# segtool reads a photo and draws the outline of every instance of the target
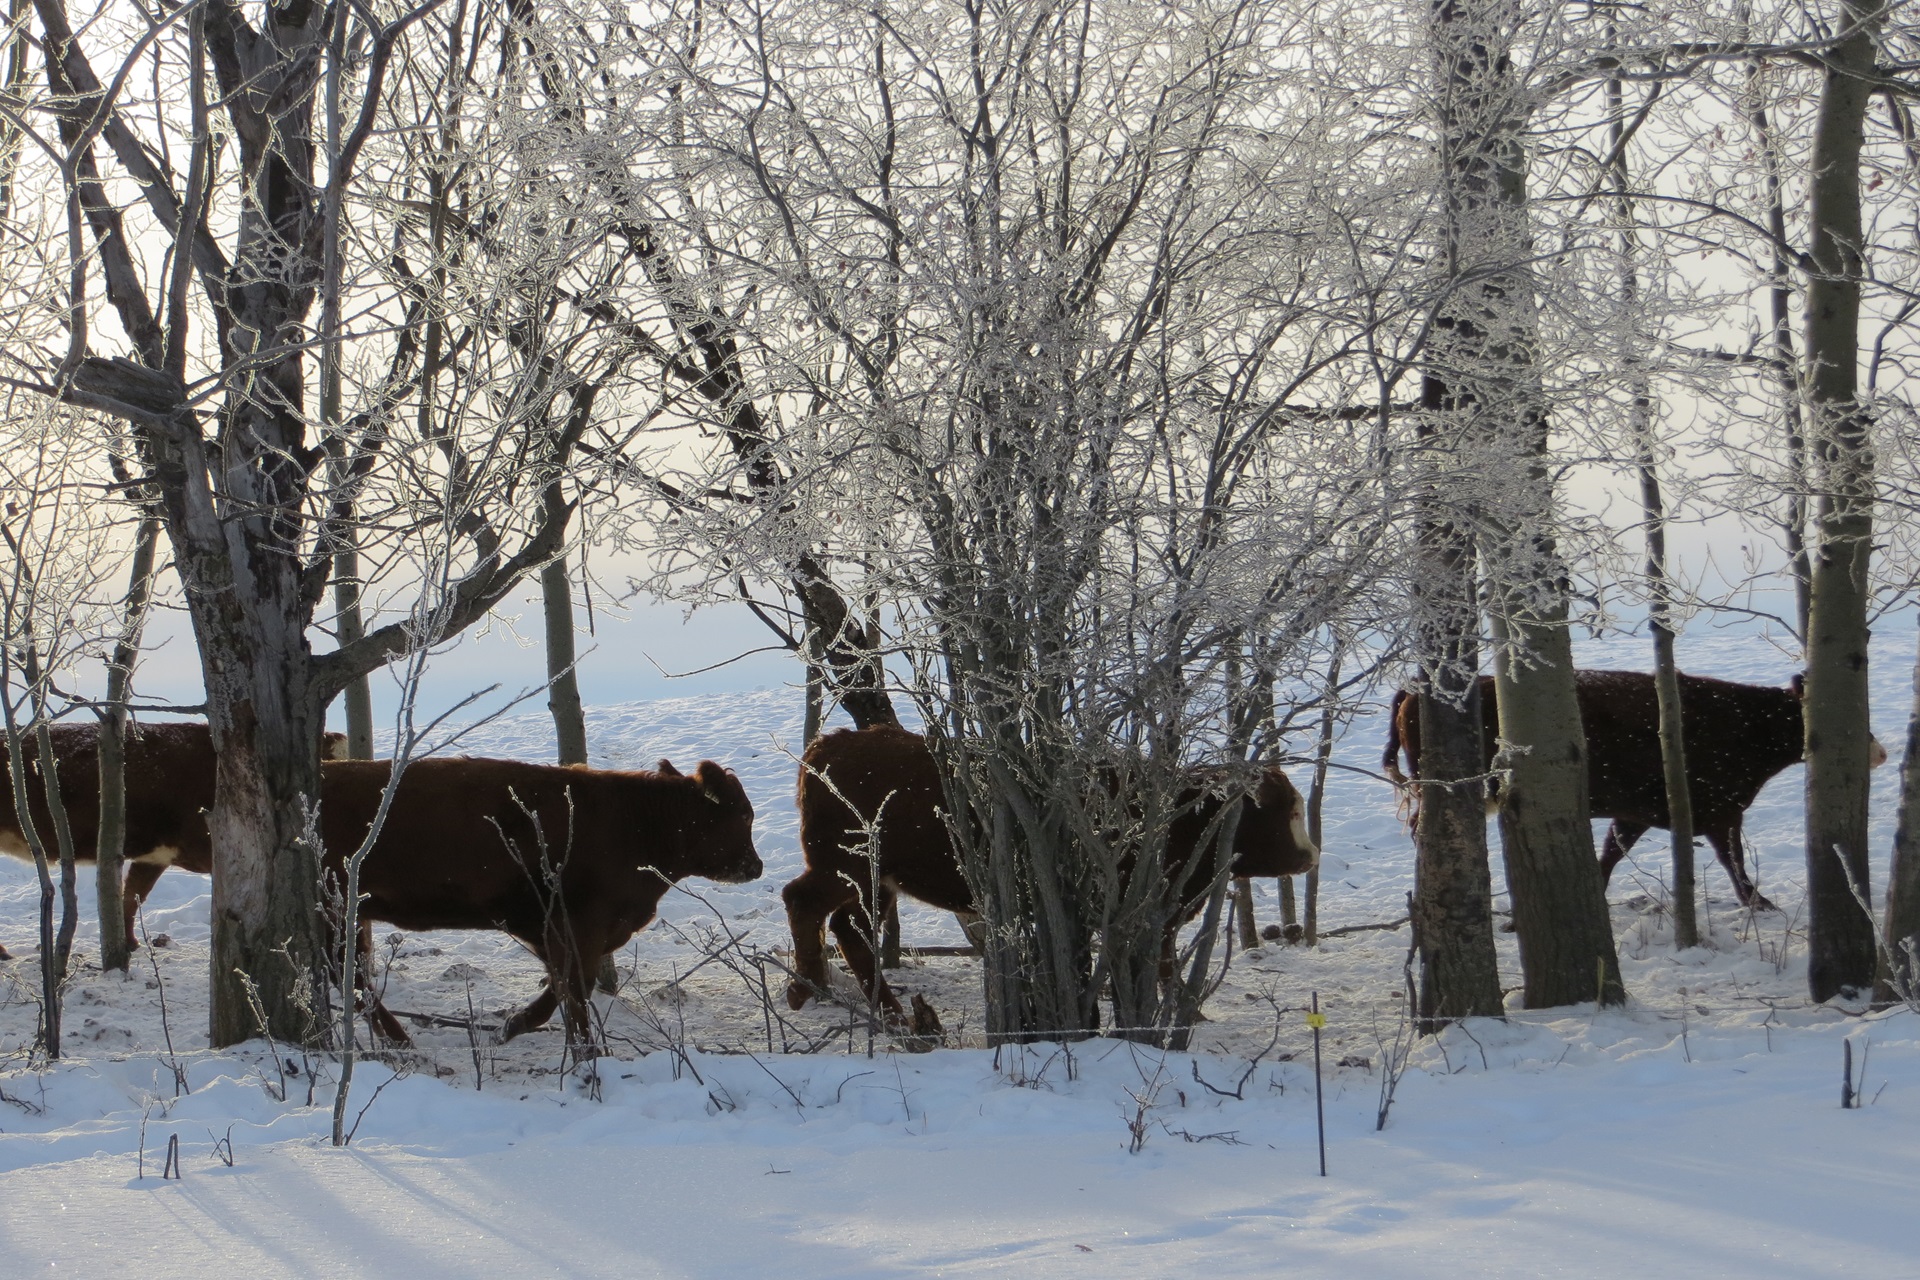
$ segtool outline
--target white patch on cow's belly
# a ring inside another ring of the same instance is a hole
[[[181,851],[177,846],[167,845],[159,845],[128,860],[133,862],[164,867],[172,865],[178,858]]]

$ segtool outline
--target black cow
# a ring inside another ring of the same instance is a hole
[[[1695,831],[1709,841],[1743,905],[1770,911],[1773,905],[1758,893],[1746,870],[1742,842],[1743,816],[1764,785],[1779,772],[1803,759],[1804,741],[1800,677],[1788,687],[1757,686],[1683,674],[1679,676],[1689,788]],[[1576,688],[1586,741],[1591,816],[1611,819],[1600,864],[1606,879],[1646,829],[1670,826],[1658,729],[1658,707],[1653,675],[1644,672],[1583,670],[1576,672]],[[1402,690],[1395,694],[1383,767],[1400,783],[1420,776],[1418,699]],[[1498,712],[1492,676],[1480,677],[1485,763],[1491,769],[1496,751]],[[1874,766],[1884,763],[1887,754],[1876,739],[1872,745]],[[1408,773],[1399,772],[1398,756],[1405,751]]]

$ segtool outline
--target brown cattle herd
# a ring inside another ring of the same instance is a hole
[[[505,1023],[502,1040],[544,1024],[558,1007],[574,1044],[589,1040],[588,997],[600,960],[650,923],[667,889],[690,875],[739,884],[763,873],[752,839],[753,805],[736,774],[709,760],[685,776],[663,759],[655,771],[619,771],[463,757],[414,761],[403,773],[380,833],[360,868],[362,949],[372,920],[411,930],[496,929],[512,935],[544,963],[548,979],[539,996]],[[920,735],[887,727],[827,733],[808,746],[796,788],[805,869],[783,889],[794,944],[789,1001],[796,1009],[828,990],[828,931],[869,999],[897,1018],[901,1008],[874,961],[874,923],[900,893],[963,916],[976,908],[942,813],[946,800],[935,759]],[[1696,830],[1710,842],[1743,904],[1770,910],[1745,868],[1741,832],[1745,813],[1767,781],[1803,756],[1799,691],[1682,676],[1685,745]],[[208,874],[214,863],[203,813],[213,802],[215,757],[205,724],[165,723],[133,727],[127,741],[125,926],[130,944],[139,907],[168,866]],[[1601,864],[1608,875],[1643,832],[1668,825],[1652,677],[1638,672],[1582,671],[1576,685],[1587,738],[1592,815],[1611,819]],[[1306,834],[1302,796],[1279,768],[1268,766],[1243,794],[1228,871],[1234,876],[1288,876],[1311,870],[1320,854]],[[1210,837],[1223,801],[1208,772],[1196,769],[1166,835],[1166,871],[1176,905],[1168,936],[1195,917],[1222,869]],[[323,748],[320,830],[330,877],[366,838],[391,771],[390,762],[341,760],[341,735],[329,734]],[[91,860],[99,825],[97,727],[54,726],[51,741],[77,859]],[[1402,692],[1393,698],[1384,764],[1411,809],[1420,777],[1418,700]],[[32,858],[9,788],[0,788],[0,853]],[[1490,678],[1482,678],[1486,760],[1493,775],[1498,713]],[[35,758],[29,760],[31,815],[38,832],[52,832]],[[397,1021],[374,1003],[369,1014],[390,1039],[407,1039]]]

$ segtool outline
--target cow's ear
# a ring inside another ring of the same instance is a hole
[[[1805,677],[1804,672],[1795,672],[1790,679],[1790,689],[1796,700],[1804,700],[1804,691]]]
[[[729,796],[729,783],[731,776],[723,767],[710,760],[702,760],[697,767],[694,776],[707,798],[716,803],[723,803]]]
[[[667,758],[661,758],[657,763],[656,771],[662,776],[671,777],[679,777],[683,776]]]

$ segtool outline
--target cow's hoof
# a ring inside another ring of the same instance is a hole
[[[0,961],[10,961],[14,958],[4,945],[0,945]]]
[[[814,992],[812,985],[797,979],[789,983],[786,992],[786,1001],[792,1011],[800,1011],[813,998]]]
[[[1763,895],[1756,893],[1749,900],[1747,904],[1748,908],[1757,912],[1779,912],[1779,908]]]

